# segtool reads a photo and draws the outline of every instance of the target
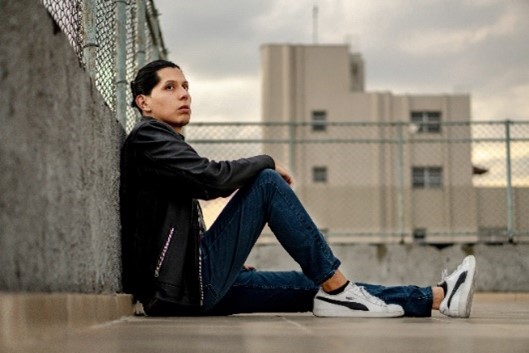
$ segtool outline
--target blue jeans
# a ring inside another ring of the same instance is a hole
[[[319,289],[319,285],[332,276],[341,264],[332,251],[289,185],[274,170],[264,170],[250,183],[239,190],[230,201],[209,230],[205,232],[201,242],[202,272],[202,281],[204,293],[204,300],[201,315],[222,315],[253,312],[306,312],[312,310],[314,296]],[[273,272],[242,269],[244,264],[263,229],[267,223],[282,246],[301,267],[302,272],[290,271],[279,271]],[[431,316],[432,294],[431,288],[421,288],[413,286],[386,287],[382,286],[366,285],[366,289],[374,295],[388,302],[402,305],[407,316]]]

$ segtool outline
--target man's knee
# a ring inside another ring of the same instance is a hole
[[[278,182],[283,180],[281,176],[280,176],[278,172],[272,169],[263,169],[258,175],[258,179],[268,181]]]

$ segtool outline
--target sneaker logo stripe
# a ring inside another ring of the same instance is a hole
[[[461,285],[465,282],[467,275],[467,271],[466,271],[462,273],[461,274],[457,280],[451,293],[447,303],[447,305],[450,309],[451,302],[455,294]]]
[[[329,303],[346,307],[352,310],[369,311],[369,310],[365,305],[355,302],[344,301],[334,300],[329,298],[318,296],[315,298]]]

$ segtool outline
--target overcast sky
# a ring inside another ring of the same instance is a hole
[[[529,0],[251,0],[153,0],[160,13],[161,28],[170,59],[182,66],[190,82],[193,99],[193,120],[198,121],[235,121],[260,119],[260,45],[267,43],[285,43],[308,44],[313,42],[312,10],[315,3],[319,9],[318,42],[322,44],[350,43],[352,50],[361,52],[366,63],[366,90],[371,91],[390,91],[394,93],[471,93],[473,120],[529,120]]]

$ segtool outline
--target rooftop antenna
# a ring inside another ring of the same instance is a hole
[[[318,8],[317,4],[314,4],[313,7],[313,44],[317,44],[318,42]]]

